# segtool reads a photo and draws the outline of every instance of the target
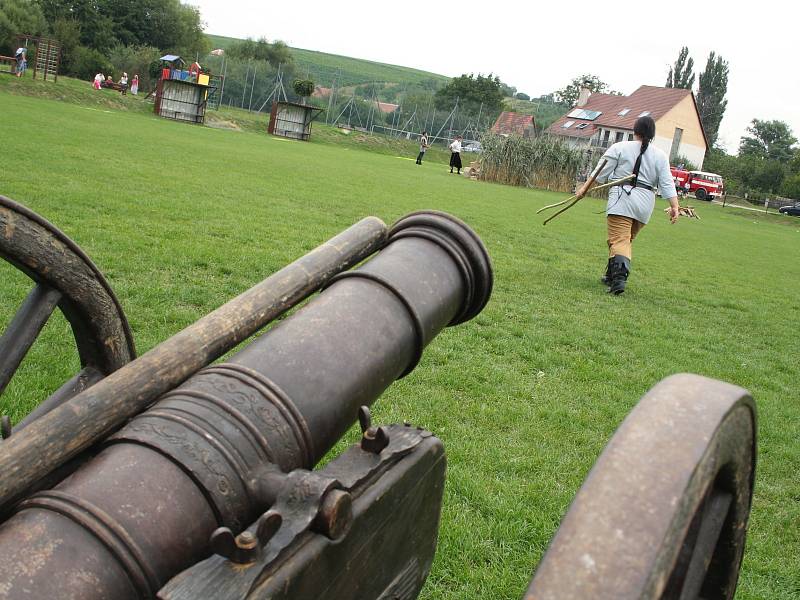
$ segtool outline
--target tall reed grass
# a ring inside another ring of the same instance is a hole
[[[570,147],[556,137],[550,136],[542,136],[531,139],[514,135],[506,137],[488,132],[481,139],[483,151],[481,155],[481,179],[513,185],[524,186],[571,193],[574,188],[577,174],[585,165],[586,157],[583,151]]]

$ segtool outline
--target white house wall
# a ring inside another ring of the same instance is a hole
[[[678,148],[678,155],[684,157],[697,167],[698,170],[702,168],[705,155],[705,146],[702,147],[686,143],[682,141]],[[670,155],[673,139],[657,136],[654,139],[654,145],[663,151],[668,156]]]

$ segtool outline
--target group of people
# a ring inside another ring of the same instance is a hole
[[[450,173],[454,173],[453,169],[456,168],[459,175],[462,168],[461,156],[460,158],[462,136],[456,136],[455,140],[448,146],[451,153],[450,160]],[[417,165],[421,165],[425,153],[430,146],[427,130],[423,132],[420,138],[420,150],[416,162]]]
[[[126,95],[129,85],[128,74],[125,71],[119,81],[115,84],[111,75],[105,76],[101,73],[97,73],[93,82],[93,87],[98,90],[104,88],[119,89],[122,95]],[[130,90],[133,95],[137,95],[139,87],[139,77],[136,73],[130,83]]]

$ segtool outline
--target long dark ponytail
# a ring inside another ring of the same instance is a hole
[[[636,121],[634,125],[634,133],[641,138],[641,149],[634,166],[633,172],[634,178],[630,186],[635,187],[638,182],[639,173],[642,157],[646,151],[650,143],[655,136],[656,128],[654,120],[649,116],[641,116]]]

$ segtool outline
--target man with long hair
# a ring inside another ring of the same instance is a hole
[[[624,292],[631,267],[632,242],[648,221],[654,209],[656,191],[670,202],[670,220],[674,225],[679,215],[679,205],[675,186],[666,154],[651,144],[656,132],[655,122],[650,116],[638,117],[634,125],[634,140],[618,142],[609,147],[603,156],[595,171],[606,161],[605,165],[597,175],[596,182],[603,183],[634,175],[632,180],[610,188],[606,210],[609,256],[605,276],[601,279],[609,288],[609,292],[617,295]],[[581,198],[587,193],[591,176],[578,192],[577,196]]]

